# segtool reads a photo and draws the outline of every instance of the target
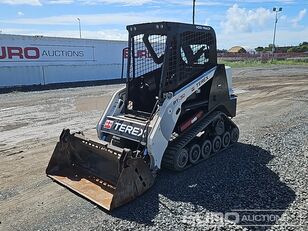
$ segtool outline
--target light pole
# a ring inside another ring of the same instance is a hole
[[[80,18],[77,18],[77,19],[79,23],[79,30],[80,38],[82,38],[81,31],[81,25]]]
[[[278,13],[282,11],[282,8],[281,7],[279,8],[274,7],[273,10],[274,13],[275,11],[275,16],[274,31],[273,39],[272,50],[273,55],[275,51],[275,46],[276,32],[276,28],[278,20]]]
[[[193,0],[193,24],[195,24],[195,4],[196,0]]]

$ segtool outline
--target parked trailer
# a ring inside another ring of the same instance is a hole
[[[121,80],[122,64],[122,56],[123,50],[127,45],[127,41],[119,41],[86,39],[61,38],[38,36],[29,36],[0,34],[0,88],[24,87],[37,85],[42,86],[83,83],[98,81],[102,82],[106,81]]]

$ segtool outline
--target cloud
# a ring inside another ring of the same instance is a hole
[[[174,18],[162,16],[160,11],[149,11],[147,12],[138,12],[140,13],[132,12],[120,13],[98,14],[72,15],[61,15],[48,17],[36,18],[20,18],[9,20],[0,20],[1,23],[11,24],[28,25],[72,25],[76,23],[77,18],[81,18],[81,25],[119,25],[124,27],[124,25],[131,24],[140,23],[144,22],[146,16],[146,21],[160,21],[164,19],[168,19],[171,21],[176,21]]]
[[[224,31],[224,32],[228,33],[235,32],[250,32],[256,29],[265,25],[268,21],[270,19],[273,17],[270,10],[268,9],[262,8],[258,8],[254,10],[248,10],[244,8],[240,8],[237,4],[234,4],[233,6],[228,9],[226,15],[225,20],[221,22],[221,25]]]
[[[32,30],[16,28],[7,28],[7,29],[3,31],[3,33],[8,34],[18,34],[35,36],[43,36],[58,37],[75,38],[79,38],[79,30],[69,30],[49,31],[44,31],[44,32],[32,29]],[[127,32],[125,29],[121,30],[115,29],[104,29],[102,30],[95,31],[87,30],[82,30],[82,38],[93,39],[115,40],[127,41],[128,35],[127,37]]]
[[[249,48],[254,48],[260,46],[266,46],[272,42],[273,30],[267,30],[251,33],[236,33],[231,36],[227,34],[219,33],[217,34],[218,46],[219,50],[223,48],[228,49],[233,46],[238,45]],[[58,31],[51,30],[41,31],[32,29],[8,28],[4,30],[3,29],[3,33],[10,34],[37,35],[49,36],[54,37],[66,37],[79,38],[79,33],[78,29],[72,30],[56,30]],[[116,29],[104,29],[95,31],[89,30],[82,30],[82,34],[83,38],[94,39],[120,40],[125,41],[127,40],[127,31],[123,28],[122,30]],[[301,30],[294,31],[286,30],[281,30],[277,31],[277,45],[281,46],[296,45],[303,42],[303,38],[308,38],[308,28]]]
[[[103,3],[104,4],[116,4],[129,5],[133,5],[138,6],[153,2],[153,0],[79,0],[79,2],[90,5],[94,5]]]
[[[304,9],[300,11],[296,17],[291,20],[292,25],[296,27],[297,26],[299,25],[300,21],[302,21],[302,20],[305,16],[307,11],[308,10]]]
[[[20,16],[24,16],[24,13],[20,11],[16,13],[18,14],[16,15]]]
[[[226,5],[230,5],[230,3],[219,1],[210,1],[208,0],[204,1],[197,0],[195,4],[196,4],[196,8],[198,6],[217,6]],[[192,0],[184,0],[180,1],[176,0],[168,0],[163,1],[163,2],[173,5],[191,6],[192,6]]]
[[[74,3],[74,0],[0,0],[0,4],[17,5],[27,5],[38,6],[42,6],[44,4],[69,4]]]
[[[48,4],[69,4],[74,3],[74,0],[48,0],[50,1],[45,1],[47,5]]]
[[[274,3],[287,4],[291,4],[296,3],[296,0],[236,0],[236,2],[245,3]]]
[[[265,30],[251,33],[243,32],[245,33],[235,33],[230,36],[230,34],[217,33],[218,47],[228,49],[235,45],[239,45],[245,47],[251,48],[255,48],[259,46],[266,46],[272,43],[273,37],[273,30]],[[303,42],[305,38],[308,38],[308,28],[303,28],[305,29],[293,30],[285,29],[277,31],[276,36],[276,46],[284,46],[297,45],[302,42]]]
[[[17,5],[25,5],[38,6],[42,6],[44,4],[70,4],[74,2],[74,0],[0,0],[0,4]]]
[[[40,6],[42,5],[40,1],[41,0],[0,0],[0,4],[18,5],[27,5]]]

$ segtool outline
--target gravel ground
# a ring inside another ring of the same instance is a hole
[[[44,172],[61,130],[65,127],[75,130],[85,130],[91,137],[95,136],[94,128],[113,91],[121,86],[102,86],[23,93],[19,92],[0,95],[0,230],[121,230],[125,229],[142,230],[185,230],[189,229],[200,230],[308,230],[308,182],[307,178],[308,146],[308,66],[274,66],[269,68],[256,68],[234,69],[234,85],[238,94],[238,115],[234,119],[241,131],[239,143],[208,160],[182,173],[176,173],[164,170],[160,172],[155,185],[145,194],[131,203],[109,213],[50,180]]]

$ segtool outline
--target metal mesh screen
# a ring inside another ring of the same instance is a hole
[[[144,37],[147,38],[148,42],[149,42],[148,46],[150,46],[150,49],[153,49],[154,54],[158,59],[161,58],[161,61],[165,52],[166,42],[167,36],[157,35],[149,35],[148,37],[143,34],[138,35],[133,37],[132,51],[134,51],[134,55],[133,56],[134,62],[131,62],[130,73],[130,77],[138,77],[155,70],[161,67],[163,61],[159,62],[155,61],[152,56],[151,52],[143,41]],[[133,68],[133,64],[135,61],[135,69]]]
[[[170,52],[170,57],[168,61],[168,65],[165,85],[167,89],[174,88],[174,84],[179,85],[191,78],[202,70],[203,70],[205,65],[207,65],[210,61],[209,52],[210,54],[210,46],[215,43],[215,38],[209,33],[199,32],[192,32],[188,31],[180,34],[180,38],[178,43],[176,39],[172,42]]]

